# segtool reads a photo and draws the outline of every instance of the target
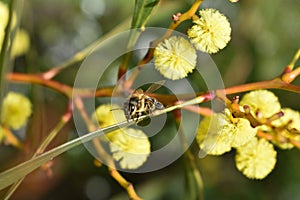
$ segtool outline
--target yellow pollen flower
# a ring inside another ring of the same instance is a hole
[[[0,3],[0,27],[4,30],[5,27],[7,23],[9,14],[8,6],[4,3],[1,0]]]
[[[274,139],[272,142],[279,147],[283,149],[290,149],[294,147],[294,145],[289,141],[291,140],[295,140],[299,142],[300,142],[300,138],[298,134],[296,135],[290,132],[294,129],[295,129],[300,132],[300,113],[297,111],[293,110],[289,108],[283,108],[282,110],[284,114],[283,116],[276,120],[272,121],[272,125],[276,127],[285,127],[286,125],[286,129],[282,129],[279,133],[274,133]]]
[[[225,115],[221,113],[216,113],[218,114],[214,114],[210,117],[206,117],[201,121],[197,131],[196,139],[200,149],[209,154],[210,155],[220,155],[231,150],[231,144],[232,138],[231,140],[233,126],[228,120],[228,119]]]
[[[257,129],[252,127],[247,119],[242,118],[238,118],[238,122],[235,125],[235,131],[234,131],[232,143],[231,142],[232,147],[238,147],[243,145],[253,138],[256,134],[257,133]]]
[[[200,18],[193,21],[195,24],[189,29],[187,33],[191,41],[198,50],[209,53],[215,53],[224,48],[231,39],[230,33],[231,35],[231,29],[230,24],[225,16],[217,10],[213,9],[204,9],[199,12]]]
[[[245,105],[249,106],[252,114],[255,116],[256,112],[259,111],[262,115],[262,116],[267,118],[280,111],[281,107],[277,97],[271,92],[267,90],[255,90],[257,91],[252,91],[244,95],[241,101],[240,100],[240,105],[244,106]]]
[[[13,41],[12,50],[11,55],[12,53],[12,57],[15,57],[21,55],[25,53],[29,50],[30,45],[30,41],[29,36],[27,32],[28,31],[22,30],[24,29],[19,29],[16,34],[16,36]]]
[[[289,108],[283,108],[282,110],[284,114],[283,116],[278,119],[273,121],[272,124],[273,125],[277,127],[285,125],[291,121],[291,122],[288,126],[290,129],[294,128],[300,131],[300,113],[297,111],[293,110]]]
[[[114,104],[113,105],[109,104],[103,104],[98,107],[92,117],[93,121],[97,121],[102,128],[108,126],[109,126],[122,121],[125,121],[125,117],[123,111],[121,110],[113,110],[111,109],[119,108],[119,106]]]
[[[27,119],[31,114],[32,113],[31,104],[30,100],[25,96],[21,94],[13,92],[9,92],[3,101],[2,106],[1,120],[3,124],[10,127],[14,129],[18,129],[24,125],[25,125]]]
[[[142,131],[137,129],[129,128],[123,128],[112,132],[105,135],[109,144],[113,159],[119,162],[121,168],[126,169],[135,169],[141,166],[147,159],[150,153],[150,142],[146,134]],[[118,105],[104,104],[98,107],[92,117],[93,121],[97,121],[101,127],[109,126],[125,120],[125,116],[122,110],[111,110],[119,107]]]
[[[168,39],[166,39],[162,42],[157,45],[154,52],[154,56],[155,62],[154,60],[155,67],[163,76],[169,79],[174,80],[182,79],[188,75],[188,73],[192,72],[196,65],[196,57],[197,59],[196,51],[190,42],[182,37],[173,36]]]
[[[150,142],[146,134],[142,131],[137,129],[129,128],[125,128],[120,131],[119,131],[114,134],[109,136],[110,142],[110,148],[113,155],[113,158],[117,161],[119,161],[120,167],[124,169],[135,169],[143,165],[147,159],[151,151],[150,148]]]
[[[235,148],[243,145],[253,138],[256,135],[257,129],[252,127],[247,119],[241,118],[234,118],[234,122],[232,122],[233,125],[231,130],[232,136],[231,147],[233,147]],[[229,109],[226,108],[225,111],[226,118],[227,116],[229,121],[230,119],[231,113]]]
[[[231,121],[231,114],[229,109],[225,109],[225,114],[221,113],[214,114],[210,117],[206,117],[202,120],[198,129],[196,139],[199,145],[200,149],[211,155],[220,155],[231,150],[232,147],[236,148],[242,146],[254,137],[255,137],[257,130],[256,128],[251,127],[250,123],[248,120],[241,118],[234,118],[234,122]]]
[[[246,176],[251,179],[262,179],[266,177],[273,169],[276,163],[276,152],[274,149],[273,145],[266,140],[264,139],[257,139],[255,136],[254,138],[244,145],[238,148],[237,149],[237,153],[235,158],[236,162],[237,169],[243,173]]]

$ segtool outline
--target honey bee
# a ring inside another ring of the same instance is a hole
[[[149,93],[153,92],[159,88],[163,85],[165,81],[160,81],[153,84],[152,84],[144,93],[142,89],[138,89],[133,92],[131,96],[129,96],[127,100],[124,102],[123,107],[124,113],[126,117],[127,120],[134,119],[138,122],[139,117],[149,114],[156,110],[160,110],[164,109],[164,107],[162,103],[151,97],[146,94]]]

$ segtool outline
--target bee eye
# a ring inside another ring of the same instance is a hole
[[[129,107],[130,111],[133,111],[135,109],[135,105],[132,105],[132,103]]]
[[[164,109],[164,108],[163,104],[157,101],[155,101],[155,105],[156,109],[160,109],[160,110]]]

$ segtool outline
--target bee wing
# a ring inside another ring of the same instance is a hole
[[[165,82],[165,80],[161,80],[161,81],[156,82],[151,85],[146,91],[145,93],[151,93],[160,88]]]

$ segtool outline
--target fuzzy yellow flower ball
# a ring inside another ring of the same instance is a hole
[[[4,30],[5,27],[7,23],[9,14],[8,6],[4,3],[1,0],[0,3],[0,27]]]
[[[283,116],[276,120],[272,121],[272,125],[276,127],[285,127],[286,125],[286,128],[281,130],[280,132],[276,134],[275,132],[274,136],[274,140],[272,142],[276,145],[282,149],[290,149],[294,147],[294,145],[289,141],[291,140],[295,140],[299,142],[300,142],[300,136],[291,133],[292,130],[295,129],[300,132],[300,113],[297,111],[293,110],[289,108],[283,108],[282,110],[284,114]]]
[[[196,51],[190,42],[182,37],[173,36],[165,40],[157,45],[154,52],[154,56],[155,62],[154,60],[155,67],[163,76],[169,79],[174,80],[182,79],[188,75],[188,73],[192,72],[196,65],[196,57],[197,59]]]
[[[4,37],[4,34],[5,28],[7,24],[9,13],[7,5],[0,1],[0,53],[1,51],[2,45]]]
[[[271,92],[267,90],[255,90],[257,91],[252,91],[244,95],[241,101],[240,100],[240,105],[244,106],[245,105],[249,106],[252,114],[255,116],[255,114],[258,110],[262,115],[264,117],[269,117],[273,115],[274,114],[279,112],[281,108],[281,106],[278,100],[277,96],[276,96]]]
[[[292,122],[287,126],[291,129],[294,128],[300,131],[300,114],[299,112],[289,108],[283,108],[282,110],[284,114],[283,116],[278,119],[273,121],[272,124],[273,125],[277,127],[285,125],[290,121]]]
[[[97,121],[102,128],[105,127],[109,126],[122,121],[125,121],[125,117],[123,111],[121,110],[111,110],[114,109],[119,108],[119,106],[115,104],[111,105],[112,104],[103,104],[98,107],[92,117],[93,121]]]
[[[273,169],[276,163],[276,152],[274,149],[273,145],[268,142],[267,140],[263,139],[257,139],[255,136],[253,139],[244,145],[238,148],[237,149],[237,153],[235,158],[236,162],[237,169],[243,173],[246,176],[251,179],[262,179],[266,177]]]
[[[231,39],[230,33],[231,35],[231,29],[230,24],[225,16],[217,10],[213,9],[204,9],[199,12],[200,18],[193,21],[196,24],[190,28],[187,33],[191,41],[195,46],[198,50],[209,53],[215,53],[224,48]]]
[[[197,131],[196,139],[200,149],[209,154],[210,155],[220,155],[231,150],[232,134],[232,132],[233,126],[225,115],[221,113],[216,113],[218,114],[214,114],[210,117],[206,117],[201,121]]]
[[[106,134],[107,142],[109,142],[110,149],[114,160],[119,161],[120,167],[124,169],[135,169],[141,166],[147,159],[150,153],[150,142],[148,138],[144,132],[140,130],[131,128],[123,128]],[[122,110],[111,110],[119,107],[118,105],[104,104],[97,108],[95,112],[92,117],[93,120],[98,122],[101,127],[109,126],[125,120],[125,116]]]
[[[295,139],[300,142],[300,138],[297,136],[296,138],[289,130],[285,129],[281,129],[277,130],[272,127],[266,125],[262,125],[258,127],[259,130],[270,135],[272,135],[272,139],[271,142],[278,147],[282,149],[291,149],[295,146],[290,142],[290,139]]]
[[[233,124],[231,131],[232,135],[231,147],[235,147],[233,148],[239,147],[243,145],[253,138],[256,135],[257,129],[252,127],[247,119],[241,118],[233,118],[234,122],[230,122]],[[226,116],[229,120],[230,118],[231,112],[226,107],[225,112]]]
[[[243,145],[253,138],[256,134],[257,133],[257,129],[252,127],[247,119],[239,118],[238,118],[237,122],[234,127],[235,130],[233,131],[234,135],[233,133],[232,144],[231,142],[232,147],[239,147]]]
[[[16,34],[16,37],[15,37],[13,42],[11,54],[13,58],[14,57],[19,56],[25,53],[29,50],[30,44],[30,39],[28,34],[25,30],[21,29],[19,29]]]
[[[31,103],[29,99],[25,96],[21,94],[13,92],[9,92],[3,101],[2,106],[1,120],[3,124],[14,129],[18,129],[24,125],[31,114],[32,112]]]
[[[119,131],[114,134],[109,136],[110,144],[110,148],[114,159],[119,162],[121,168],[126,169],[136,169],[143,165],[147,159],[151,151],[150,148],[150,142],[146,134],[142,131],[137,129],[129,128],[125,128]]]
[[[232,146],[233,148],[239,147],[243,145],[252,139],[256,135],[257,129],[252,127],[251,126],[249,121],[245,119],[241,118],[235,118],[231,122],[231,114],[229,109],[225,109],[225,114],[221,113],[214,114],[210,117],[206,117],[202,120],[200,124],[197,132],[196,139],[199,145],[200,149],[201,149],[210,155],[220,155],[231,150]]]

